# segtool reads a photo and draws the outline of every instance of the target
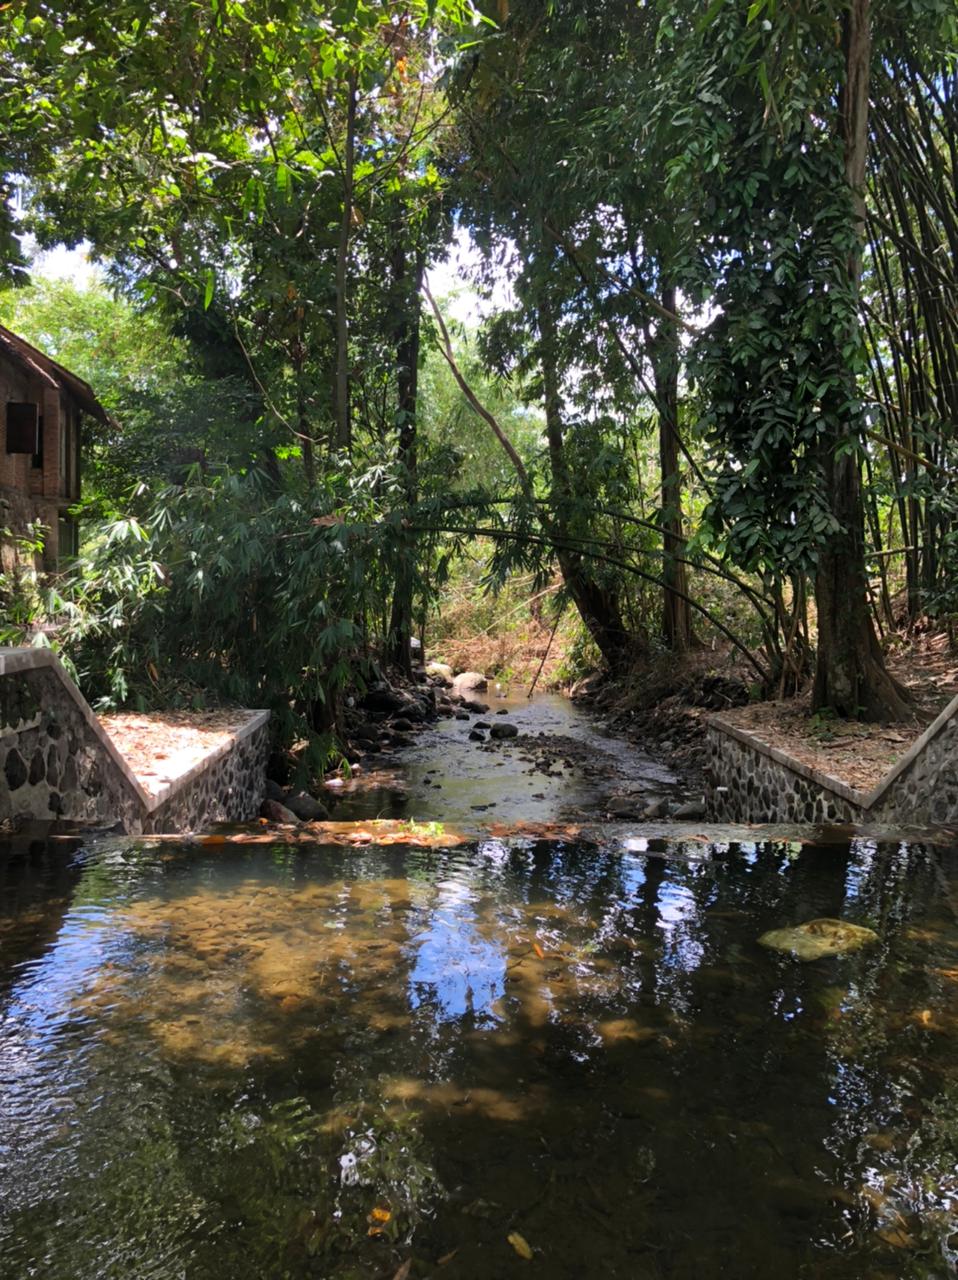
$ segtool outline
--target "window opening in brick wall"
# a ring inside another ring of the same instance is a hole
[[[6,450],[8,454],[25,454],[35,455],[40,448],[39,431],[39,412],[37,404],[26,402],[6,402]]]

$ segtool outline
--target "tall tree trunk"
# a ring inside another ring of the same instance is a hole
[[[679,464],[678,401],[679,349],[678,329],[674,322],[663,317],[659,322],[653,352],[653,367],[657,407],[661,485],[661,523],[663,534],[663,641],[670,650],[681,652],[688,650],[693,642],[686,567],[683,559],[685,547],[682,507],[682,478]],[[669,282],[664,282],[661,291],[661,302],[665,311],[674,313],[676,308],[676,288]]]
[[[399,464],[401,469],[405,503],[410,509],[417,500],[417,445],[418,373],[421,324],[420,292],[425,268],[425,255],[419,248],[411,253],[407,250],[406,233],[401,221],[397,219],[396,236],[392,262],[393,286],[396,300],[395,345],[397,372],[396,420]],[[390,656],[407,675],[411,675],[411,646],[413,614],[415,539],[403,531],[393,598],[389,634]]]
[[[347,452],[351,445],[351,427],[349,385],[349,339],[347,283],[350,235],[354,211],[353,207],[357,87],[355,74],[350,74],[347,85],[346,128],[342,160],[343,207],[338,240],[335,271],[336,308],[335,313],[336,337],[335,411],[336,419],[336,446]]]
[[[824,480],[837,530],[828,540],[819,557],[815,585],[818,620],[818,647],[812,703],[814,709],[830,708],[842,716],[870,720],[899,719],[908,714],[908,693],[887,672],[869,611],[865,560],[864,515],[857,449],[848,447],[862,426],[856,418],[824,442],[823,461]],[[847,266],[854,291],[859,288],[865,207],[863,194],[867,149],[869,75],[871,51],[870,0],[850,0],[844,22],[845,77],[840,100],[840,115],[845,154],[845,178],[852,192],[859,239]]]
[[[570,475],[565,454],[561,396],[556,365],[557,337],[554,317],[548,303],[543,303],[538,314],[542,340],[541,368],[543,376],[544,404],[554,503],[549,532],[556,540],[556,554],[566,587],[586,627],[610,670],[615,672],[625,670],[631,651],[630,638],[622,619],[617,594],[595,580],[582,557],[566,545],[570,537],[568,513],[574,500]]]

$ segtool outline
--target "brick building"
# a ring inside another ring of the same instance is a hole
[[[10,331],[0,325],[0,531],[8,530],[16,537],[38,520],[45,528],[43,568],[54,569],[61,555],[75,554],[77,547],[77,528],[68,510],[80,497],[80,460],[81,420],[85,414],[107,423],[108,417],[87,383]],[[10,537],[0,535],[0,561],[5,572],[11,570],[17,551]]]

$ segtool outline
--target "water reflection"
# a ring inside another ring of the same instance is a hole
[[[465,872],[437,883],[428,902],[414,906],[411,922],[409,1000],[413,1011],[423,1004],[430,1005],[438,1019],[456,1019],[468,1014],[477,1026],[502,1021],[493,1008],[505,991],[506,955],[498,937],[483,938],[478,927],[478,913],[473,904],[475,889]]]
[[[414,1274],[485,1278],[529,1271],[505,1238],[517,1229],[549,1276],[934,1276],[954,1273],[958,1243],[958,929],[951,905],[958,880],[952,861],[929,850],[861,841],[829,849],[783,844],[620,847],[490,840],[470,849],[221,846],[213,853],[168,846],[116,847],[83,867],[57,912],[43,914],[44,885],[18,898],[0,925],[0,942],[18,940],[0,977],[0,1275],[79,1276],[390,1276],[412,1258]],[[805,964],[756,946],[764,931],[829,914],[875,929],[881,941],[870,950]],[[32,919],[39,942],[23,947]]]

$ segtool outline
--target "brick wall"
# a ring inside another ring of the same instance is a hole
[[[24,533],[29,524],[39,519],[47,528],[43,567],[55,568],[59,550],[59,503],[65,499],[74,500],[80,495],[63,482],[60,472],[60,441],[61,421],[72,409],[67,410],[59,391],[0,359],[0,504],[0,527],[5,526],[17,533]],[[8,454],[6,447],[6,405],[8,401],[36,403],[43,418],[43,468],[35,468],[30,454]],[[0,542],[0,560],[4,572],[10,572],[16,550],[10,540]]]

